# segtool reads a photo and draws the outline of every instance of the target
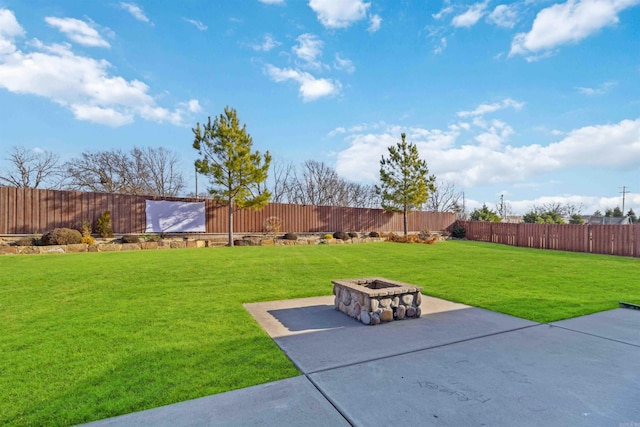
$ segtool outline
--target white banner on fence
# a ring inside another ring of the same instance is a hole
[[[156,201],[146,200],[146,232],[206,232],[206,219],[205,202]]]

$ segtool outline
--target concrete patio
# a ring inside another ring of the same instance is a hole
[[[302,372],[301,376],[87,424],[91,426],[237,426],[259,425],[298,426],[382,425],[387,424],[450,426],[475,425],[508,426],[640,426],[640,311],[622,308],[548,324],[542,324],[425,296],[421,318],[367,327],[334,309],[332,296],[306,299],[247,304],[246,308]]]

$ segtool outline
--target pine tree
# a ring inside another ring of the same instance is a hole
[[[481,209],[475,209],[472,213],[470,217],[472,221],[497,222],[501,222],[500,216],[494,211],[489,209],[485,203]],[[537,214],[533,214],[537,216],[532,217],[532,222],[539,222],[535,219],[538,218]]]
[[[583,220],[582,216],[577,213],[574,214],[570,216],[569,224],[584,224],[584,220]]]
[[[224,114],[220,114],[212,124],[210,116],[207,124],[202,128],[199,122],[193,130],[195,137],[193,146],[202,157],[194,162],[197,172],[208,176],[213,187],[208,190],[215,200],[224,203],[228,206],[228,238],[229,246],[233,246],[233,218],[234,208],[240,209],[248,207],[261,210],[268,202],[271,194],[264,188],[271,157],[268,151],[263,156],[257,151],[251,153],[252,139],[246,130],[246,125],[240,126],[236,110],[225,107]]]
[[[406,134],[401,133],[402,142],[388,148],[389,158],[382,157],[380,163],[380,179],[381,185],[376,187],[376,191],[382,198],[382,208],[388,211],[403,213],[404,229],[404,235],[408,235],[408,213],[427,202],[430,192],[435,191],[435,176],[430,176],[426,160],[420,159],[416,145],[405,141]]]
[[[630,209],[627,214],[627,215],[632,223],[636,223],[639,221],[638,218],[635,213],[633,209]]]

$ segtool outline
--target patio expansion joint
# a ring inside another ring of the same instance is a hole
[[[377,357],[366,360],[344,364],[339,366],[330,367],[308,372],[303,372],[304,375],[308,377],[310,375],[358,365],[381,360],[391,359],[397,357],[429,350],[446,347],[448,346],[476,340],[504,334],[541,326],[541,322],[535,324],[491,333],[463,339],[426,347],[384,356]]]
[[[627,345],[633,347],[640,348],[640,345],[631,343],[624,341],[611,338],[595,334],[577,330],[566,327],[553,324],[549,323],[548,325],[552,327],[562,329],[568,331],[585,335],[609,341]]]
[[[324,398],[340,415],[351,427],[356,426],[353,420],[349,419],[349,417],[345,414],[343,412],[339,407],[322,389],[310,376],[310,374],[302,373],[307,379],[314,387]]]

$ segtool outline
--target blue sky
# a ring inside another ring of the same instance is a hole
[[[142,146],[165,147],[179,154],[191,187],[195,153],[191,128],[229,106],[235,108],[260,151],[269,150],[277,161],[298,164],[313,158],[333,166],[343,178],[373,184],[378,174],[380,156],[404,134],[419,148],[432,173],[464,190],[468,211],[485,203],[494,208],[501,194],[517,214],[548,202],[584,204],[584,213],[622,205],[622,186],[630,190],[624,207],[640,211],[640,0],[598,0],[497,2],[341,0],[131,1],[0,0],[0,157],[4,159],[12,146],[53,151],[67,161],[85,151]]]

